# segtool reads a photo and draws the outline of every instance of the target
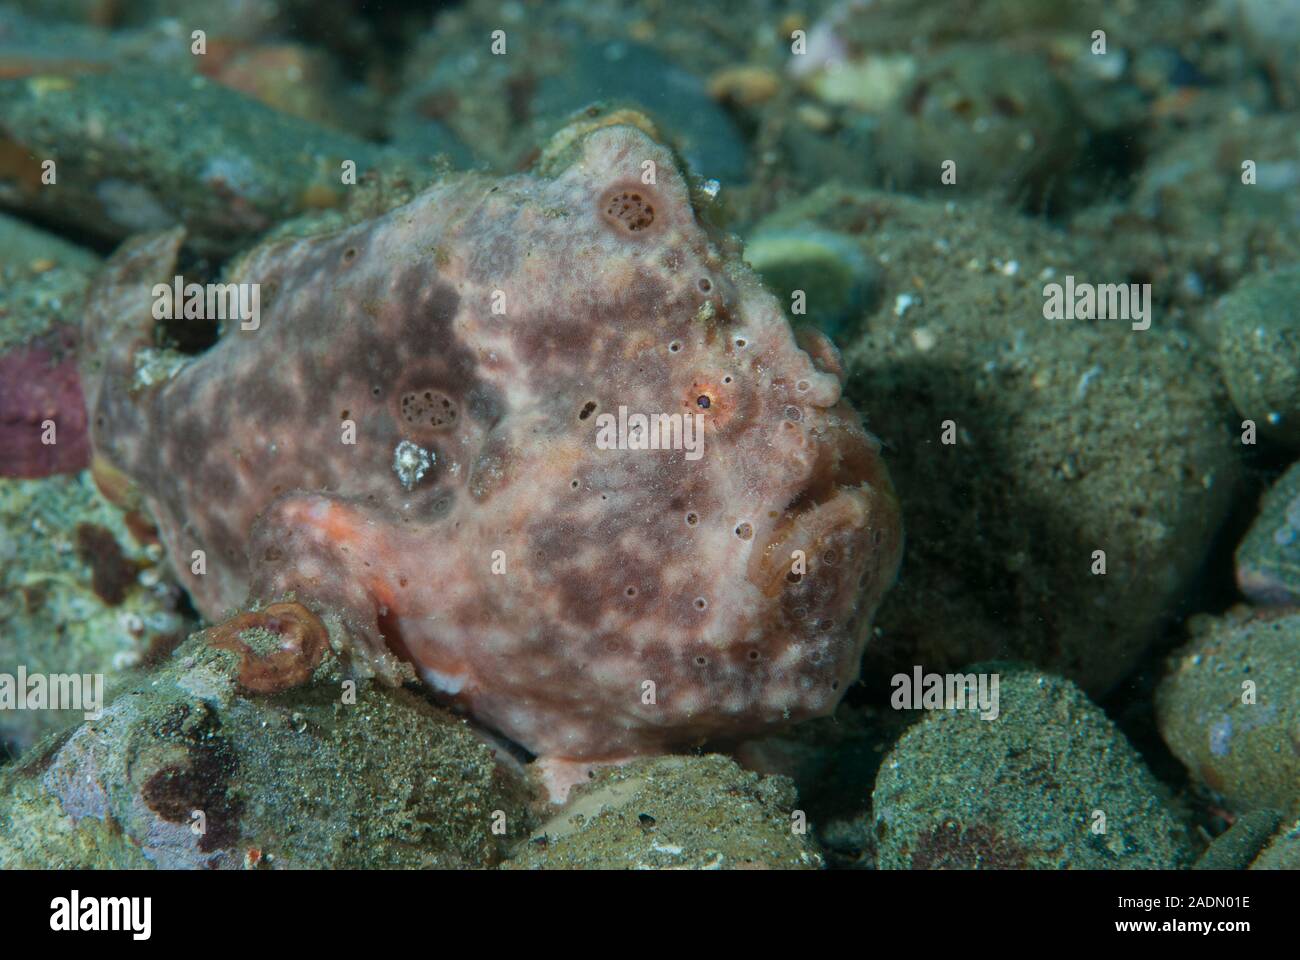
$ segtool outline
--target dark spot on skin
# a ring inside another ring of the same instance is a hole
[[[459,414],[458,405],[443,392],[431,390],[412,390],[402,395],[399,404],[400,417],[407,426],[414,428],[439,429],[452,427],[456,424]]]
[[[648,191],[638,188],[620,189],[616,188],[607,193],[601,203],[601,212],[607,223],[628,234],[637,234],[646,230],[654,224],[656,219],[655,205]]]
[[[709,409],[711,405],[711,399],[706,395],[701,395],[697,397],[696,404],[703,409]]]
[[[594,401],[588,401],[583,407],[578,416],[579,420],[585,420],[597,409],[597,403]]]

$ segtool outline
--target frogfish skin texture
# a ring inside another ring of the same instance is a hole
[[[97,463],[135,490],[198,609],[210,619],[290,598],[340,623],[365,662],[409,660],[427,682],[485,726],[550,761],[589,763],[743,738],[832,710],[857,675],[873,612],[895,576],[903,541],[898,507],[876,442],[844,399],[838,355],[819,333],[794,335],[780,304],[741,260],[737,243],[699,222],[674,155],[634,125],[610,124],[576,139],[551,170],[497,179],[470,174],[446,179],[383,216],[328,235],[268,241],[230,267],[225,282],[261,284],[261,319],[253,331],[228,322],[215,346],[160,376],[141,376],[155,341],[151,288],[172,281],[182,230],[138,238],[116,253],[88,303],[83,370]],[[640,449],[597,440],[623,414],[700,416],[703,449]]]

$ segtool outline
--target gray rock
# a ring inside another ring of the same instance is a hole
[[[873,795],[880,869],[1167,869],[1188,865],[1191,858],[1190,838],[1166,806],[1161,788],[1121,733],[1074,685],[1056,676],[988,663],[970,669],[1000,673],[998,716],[987,721],[976,711],[939,709],[926,715],[903,735],[881,767]]]
[[[1156,691],[1156,717],[1164,740],[1193,776],[1223,798],[1228,807],[1239,812],[1270,808],[1292,813],[1300,807],[1300,657],[1300,612],[1286,610],[1262,612],[1238,609],[1223,617],[1193,619],[1191,642],[1170,659],[1166,676]]]
[[[1250,277],[1220,301],[1216,308],[1220,368],[1239,414],[1257,424],[1260,437],[1291,447],[1300,447],[1300,267]]]
[[[1253,601],[1263,605],[1300,605],[1300,462],[1287,470],[1262,498],[1258,515],[1236,552],[1236,577],[1239,588]]]

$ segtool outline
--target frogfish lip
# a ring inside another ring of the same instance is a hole
[[[857,416],[844,400],[819,413],[814,458],[809,474],[750,556],[748,577],[769,598],[777,597],[803,576],[792,568],[796,551],[802,551],[804,569],[821,579],[823,588],[833,585],[837,606],[853,607],[860,598],[872,609],[893,581],[901,555],[902,531],[897,499],[879,452],[879,443],[862,428]]]

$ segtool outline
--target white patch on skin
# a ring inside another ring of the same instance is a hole
[[[408,440],[402,440],[394,450],[393,469],[406,490],[410,491],[425,474],[436,458],[433,453]]]
[[[468,679],[468,674],[462,673],[458,674],[444,673],[431,668],[421,668],[420,672],[426,683],[440,692],[450,695],[458,694],[463,688]]]

